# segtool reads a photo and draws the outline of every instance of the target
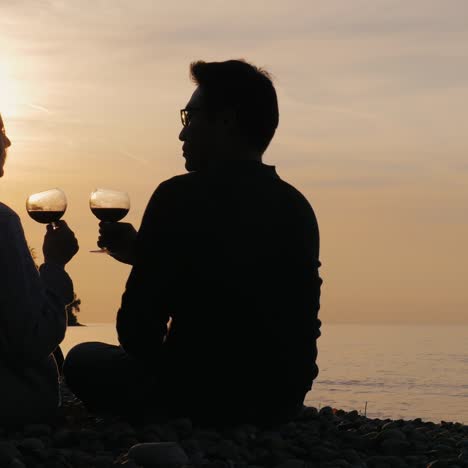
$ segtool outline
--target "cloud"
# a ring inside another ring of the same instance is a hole
[[[31,109],[42,111],[40,112],[50,113],[50,110],[45,107],[29,103],[28,105]]]

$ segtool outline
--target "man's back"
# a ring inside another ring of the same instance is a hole
[[[317,375],[316,358],[316,338],[320,335],[318,313],[321,281],[318,275],[319,237],[315,216],[309,204],[299,192],[278,177],[273,167],[254,162],[240,162],[175,177],[161,184],[149,204],[139,233],[138,260],[127,285],[118,321],[119,337],[125,349],[137,356],[163,356],[167,366],[168,380],[183,388],[186,405],[211,406],[232,397],[245,406],[261,402],[301,401]],[[160,316],[164,320],[165,313],[172,317],[172,325],[164,345],[155,345],[155,329],[149,325],[161,326],[154,317]],[[141,294],[143,281],[151,293]]]

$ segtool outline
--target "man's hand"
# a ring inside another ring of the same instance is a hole
[[[78,242],[72,230],[70,229],[65,221],[61,220],[53,225],[47,225],[47,231],[44,238],[43,246],[44,262],[47,263],[51,263],[63,267],[68,263],[79,250]]]
[[[134,265],[135,243],[137,232],[131,223],[105,222],[100,222],[99,227],[100,227],[99,231],[100,235],[97,243],[100,248],[106,248],[112,257],[123,263]]]

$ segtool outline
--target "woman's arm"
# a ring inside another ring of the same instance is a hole
[[[0,214],[0,358],[11,367],[26,367],[48,357],[63,339],[65,335],[66,325],[65,305],[73,300],[73,283],[61,265],[51,263],[42,265],[38,273],[28,248],[20,221],[15,212],[2,210]]]

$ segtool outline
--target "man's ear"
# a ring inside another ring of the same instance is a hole
[[[221,111],[219,116],[221,121],[223,125],[229,128],[235,128],[237,125],[237,113],[235,109],[231,108],[226,108]]]

